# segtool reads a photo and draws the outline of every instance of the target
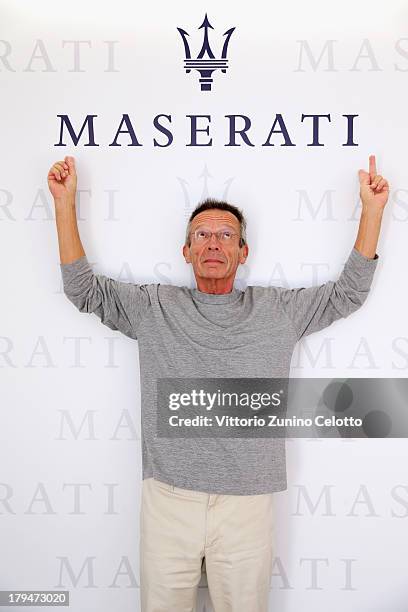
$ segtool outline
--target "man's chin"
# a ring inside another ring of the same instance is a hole
[[[208,277],[213,278],[223,278],[225,275],[225,264],[220,263],[214,264],[216,263],[211,263],[207,264],[204,264],[200,275],[204,278]]]

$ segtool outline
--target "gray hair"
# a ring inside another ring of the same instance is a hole
[[[208,198],[198,204],[191,214],[189,218],[186,230],[185,243],[186,245],[190,246],[191,242],[190,237],[192,220],[200,213],[206,210],[217,209],[232,213],[238,220],[240,224],[240,237],[239,246],[242,247],[247,243],[246,234],[246,220],[241,209],[225,201],[214,199],[216,198]]]

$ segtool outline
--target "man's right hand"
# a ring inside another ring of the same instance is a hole
[[[63,161],[58,161],[53,164],[48,173],[48,185],[51,193],[55,200],[68,199],[75,199],[77,183],[77,179],[74,156],[66,156]]]

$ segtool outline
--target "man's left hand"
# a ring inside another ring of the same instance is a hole
[[[369,172],[362,169],[359,170],[360,191],[360,195],[363,207],[370,211],[383,210],[387,202],[389,195],[389,185],[387,180],[382,176],[377,174],[375,155],[369,155]]]

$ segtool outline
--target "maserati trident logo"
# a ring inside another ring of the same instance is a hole
[[[212,74],[216,69],[221,69],[221,72],[226,73],[228,65],[227,52],[229,41],[235,27],[231,28],[224,33],[225,38],[221,52],[221,56],[216,57],[210,46],[209,39],[209,29],[214,29],[210,23],[206,14],[202,24],[198,29],[204,28],[204,37],[201,49],[197,55],[196,59],[192,58],[188,38],[189,34],[183,28],[177,28],[183,40],[185,53],[184,65],[186,73],[190,73],[192,69],[196,69],[200,74],[199,82],[201,87],[201,91],[211,91],[211,87],[213,82]]]

